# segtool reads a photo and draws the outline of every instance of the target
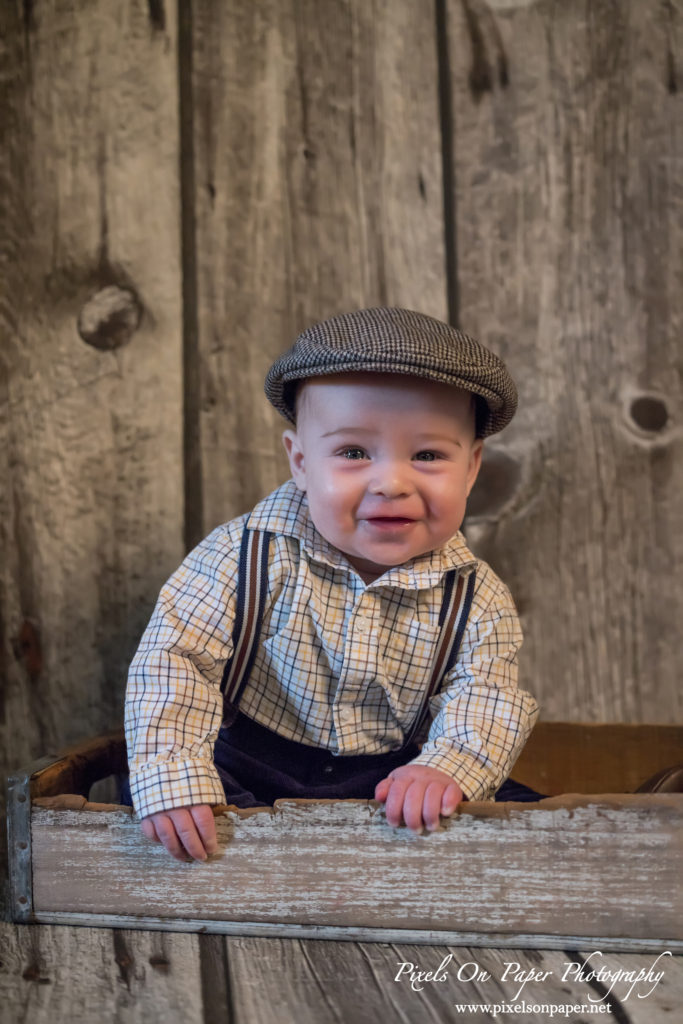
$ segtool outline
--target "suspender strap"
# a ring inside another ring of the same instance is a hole
[[[223,695],[224,713],[223,724],[230,726],[237,716],[238,706],[251,671],[258,647],[267,592],[268,572],[268,555],[271,533],[264,531],[254,531],[245,527],[241,542],[235,623],[233,630],[233,654],[226,664],[220,688]],[[477,570],[472,570],[465,580],[454,568],[447,573],[443,599],[439,617],[441,631],[432,671],[419,712],[405,740],[405,745],[411,742],[421,728],[429,712],[429,702],[456,661],[472,603]]]
[[[476,581],[476,568],[468,574],[464,596],[462,595],[463,583],[463,577],[459,575],[455,595],[451,603],[448,588],[453,588],[454,578],[446,582],[447,589],[440,614],[439,621],[442,627],[447,616],[448,622],[442,632],[441,640],[446,650],[443,667],[439,672],[440,679],[453,667],[457,659],[462,640],[471,608]],[[448,576],[458,572],[452,569]]]
[[[222,724],[229,725],[236,719],[239,702],[250,675],[258,646],[267,592],[268,574],[268,553],[271,535],[268,531],[254,531],[245,527],[242,538],[239,563],[236,614],[233,632],[233,655],[226,664],[220,688],[223,694],[224,715]]]
[[[412,742],[421,729],[429,713],[429,701],[439,689],[446,675],[456,662],[471,606],[476,578],[476,570],[472,570],[465,581],[457,570],[450,570],[447,575],[439,621],[441,628],[437,651],[429,684],[425,692],[421,707],[405,740],[405,746]]]

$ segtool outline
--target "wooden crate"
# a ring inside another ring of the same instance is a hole
[[[96,738],[57,757],[46,758],[7,780],[11,903],[14,921],[394,942],[553,948],[589,942],[604,950],[683,950],[683,904],[680,881],[683,841],[683,794],[631,792],[660,769],[683,760],[683,727],[539,723],[513,773],[513,777],[553,796],[534,804],[466,802],[436,832],[420,835],[387,825],[382,804],[359,800],[278,800],[273,808],[215,808],[220,851],[205,862],[182,863],[171,858],[160,845],[146,840],[130,807],[88,801],[92,784],[126,768],[123,732]]]

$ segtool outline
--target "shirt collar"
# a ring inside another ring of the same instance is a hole
[[[317,530],[310,517],[306,495],[296,485],[291,478],[258,503],[248,517],[246,525],[252,529],[264,530],[297,538],[311,558],[347,572],[352,568],[345,555],[327,541]],[[411,590],[430,588],[438,584],[445,572],[454,569],[474,568],[478,562],[468,547],[462,534],[458,532],[442,547],[419,556],[402,565],[391,568],[369,586],[394,586]]]

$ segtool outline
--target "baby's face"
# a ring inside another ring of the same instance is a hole
[[[307,494],[311,518],[321,536],[344,553],[366,583],[381,576],[388,569],[441,546],[459,530],[465,514],[466,501],[480,468],[483,440],[474,440],[474,415],[471,395],[446,384],[397,374],[355,373],[313,378],[300,387],[296,430],[286,430],[283,437],[295,483]]]

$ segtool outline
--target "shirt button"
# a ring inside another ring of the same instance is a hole
[[[347,721],[353,717],[353,713],[352,709],[348,708],[342,708],[340,711],[340,719]]]

